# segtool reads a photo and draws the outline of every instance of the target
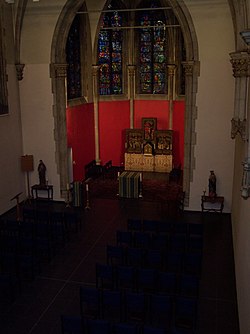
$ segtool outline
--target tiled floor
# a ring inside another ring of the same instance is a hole
[[[107,200],[96,199],[91,201],[91,209],[83,212],[83,223],[82,230],[73,236],[68,244],[53,258],[51,262],[43,265],[41,273],[32,281],[24,284],[22,293],[18,295],[15,301],[11,304],[0,302],[0,333],[7,334],[61,334],[60,314],[76,315],[80,313],[79,286],[84,283],[95,284],[95,262],[106,262],[106,244],[115,242],[115,233],[117,229],[126,228],[127,218],[136,218],[161,219],[158,203],[140,200]],[[202,214],[198,212],[185,212],[182,219],[187,222],[203,222],[205,226],[203,262],[200,291],[198,326],[198,334],[239,334],[236,298],[234,268],[230,216],[226,214]]]

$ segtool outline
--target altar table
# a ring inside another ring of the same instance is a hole
[[[139,197],[140,187],[140,174],[139,172],[135,172],[125,171],[119,175],[119,195],[120,197],[131,198],[137,198]]]
[[[129,153],[125,153],[125,170],[136,171],[140,171],[161,172],[167,172],[169,173],[172,169],[172,155],[149,155],[141,154]]]
[[[44,185],[36,184],[31,187],[32,194],[32,198],[37,199],[42,199],[53,200],[53,185]],[[42,193],[45,193],[43,197]]]
[[[224,206],[224,197],[222,196],[217,196],[213,197],[202,195],[201,198],[201,206],[202,212],[218,212],[222,213]],[[206,203],[206,208],[205,206]]]

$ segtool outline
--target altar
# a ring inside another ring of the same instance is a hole
[[[139,198],[140,186],[140,177],[141,179],[140,173],[136,172],[127,172],[125,171],[119,175],[119,195],[120,197],[131,198]]]
[[[173,130],[157,130],[157,118],[142,118],[142,129],[126,129],[125,156],[124,158],[126,171],[138,171],[161,172],[165,172],[169,173],[172,169],[173,165],[172,144]]]
[[[153,155],[149,156],[142,154],[129,153],[125,153],[125,170],[132,171],[139,171],[160,172],[165,172],[169,173],[172,169],[172,155]]]

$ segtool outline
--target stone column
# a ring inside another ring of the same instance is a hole
[[[168,67],[168,87],[169,105],[169,129],[172,130],[173,128],[173,107],[174,89],[174,82],[176,65],[174,64],[169,64]]]
[[[130,128],[133,129],[134,127],[134,106],[135,88],[135,69],[136,69],[135,65],[128,65],[128,96],[130,103]]]
[[[195,147],[196,138],[194,130],[195,128],[195,121],[197,113],[195,102],[196,101],[197,85],[197,80],[199,73],[199,63],[194,61],[188,61],[182,63],[184,68],[185,74],[185,117],[184,140],[184,155],[183,178],[183,189],[185,192],[185,205],[188,205],[189,200],[190,186],[190,182],[192,181],[194,166],[195,168],[194,145]]]
[[[92,65],[92,75],[93,93],[94,113],[95,141],[95,159],[97,164],[100,164],[100,156],[99,137],[99,66],[97,65]]]
[[[56,148],[56,156],[57,170],[60,176],[60,189],[64,198],[66,195],[66,186],[69,181],[68,168],[67,145],[67,139],[66,116],[66,107],[67,103],[66,98],[66,84],[67,70],[68,64],[62,63],[60,64],[51,64],[51,68],[50,68],[52,80],[52,88],[54,95],[54,101],[53,110],[55,126],[54,134],[55,138]]]
[[[233,75],[235,78],[235,86],[234,109],[234,115],[231,121],[232,126],[231,129],[231,136],[234,140],[238,132],[240,134],[243,140],[246,140],[246,120],[248,93],[248,84],[249,78],[248,69],[250,61],[250,55],[245,51],[243,52],[235,52],[230,54],[231,58],[231,62],[233,70]]]

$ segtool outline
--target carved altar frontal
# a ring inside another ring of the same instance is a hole
[[[125,170],[136,171],[140,171],[161,172],[167,172],[169,173],[172,169],[172,155],[156,155],[148,156],[143,154],[139,154],[125,153]]]
[[[134,171],[166,172],[170,172],[172,169],[173,158],[172,153],[172,146],[173,130],[157,130],[157,118],[142,118],[142,129],[126,129],[125,156],[125,170]]]

